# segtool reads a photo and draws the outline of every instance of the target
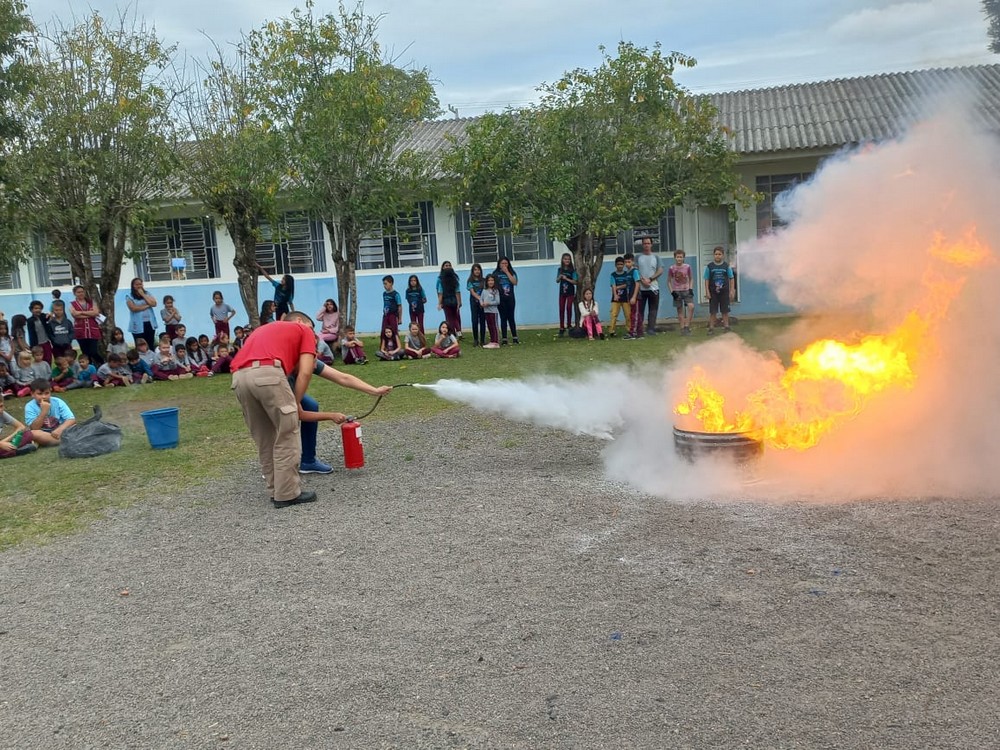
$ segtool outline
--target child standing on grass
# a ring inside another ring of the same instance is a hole
[[[439,327],[434,346],[431,349],[432,353],[441,358],[455,358],[461,355],[457,337],[452,333],[447,322],[442,322]]]
[[[620,311],[624,311],[624,322],[627,332],[631,326],[631,307],[628,294],[629,280],[630,275],[626,272],[624,258],[620,256],[615,259],[615,269],[610,276],[611,295],[609,337],[615,337],[618,316]]]
[[[461,325],[460,310],[462,301],[459,289],[459,279],[450,261],[446,261],[442,263],[440,274],[437,281],[438,309],[443,311],[450,329],[456,337],[461,337]]]
[[[674,251],[674,265],[670,266],[667,272],[667,284],[673,298],[678,318],[679,332],[686,337],[691,335],[690,327],[693,319],[694,305],[693,282],[693,272],[690,265],[685,262],[685,252],[682,248]]]
[[[491,274],[485,277],[483,290],[480,296],[486,323],[490,336],[490,344],[484,344],[483,348],[500,349],[499,336],[499,316],[500,294],[495,276]]]
[[[383,306],[382,329],[391,328],[395,331],[398,331],[399,321],[401,320],[402,308],[402,303],[400,295],[394,288],[394,277],[390,275],[385,275],[382,280],[384,289],[382,296],[383,300]]]
[[[53,357],[66,355],[72,348],[74,330],[73,321],[66,315],[65,304],[62,300],[56,300],[52,302],[53,311],[49,318],[49,322],[52,333],[51,340]]]
[[[474,346],[480,346],[486,343],[486,322],[481,303],[481,294],[484,284],[483,270],[481,264],[475,262],[471,268],[466,286],[470,296],[470,307]]]
[[[210,318],[213,324],[216,338],[223,332],[230,334],[230,320],[238,314],[235,309],[227,303],[225,303],[223,294],[217,290],[212,293],[213,304],[210,309]]]
[[[275,306],[273,300],[265,300],[262,304],[259,317],[259,323],[261,326],[269,323],[274,322],[275,310]]]
[[[376,352],[376,356],[383,361],[395,361],[403,358],[404,353],[399,340],[398,332],[392,327],[383,328],[379,348]]]
[[[165,295],[163,299],[163,306],[160,311],[160,315],[165,325],[165,330],[171,340],[176,337],[176,327],[181,324],[182,317],[180,312],[174,305],[174,299],[172,295]]]
[[[404,354],[413,359],[427,358],[431,356],[431,350],[427,345],[426,338],[416,322],[411,322],[408,331],[404,344]]]
[[[342,360],[345,365],[354,364],[367,364],[363,343],[356,337],[355,328],[349,325],[344,328],[345,336],[341,343]]]
[[[733,290],[734,276],[732,269],[724,259],[724,250],[720,245],[713,249],[713,261],[706,265],[703,276],[709,301],[710,314],[709,318],[708,335],[713,335],[717,313],[721,313],[725,333],[730,331],[729,321],[730,305]]]
[[[427,301],[425,293],[420,283],[419,278],[415,275],[411,275],[408,280],[408,284],[405,295],[409,311],[409,322],[417,324],[421,333],[424,334],[424,318],[425,306]]]
[[[634,263],[634,254],[626,253],[623,257],[627,279],[627,294],[629,306],[629,332],[622,339],[627,340],[634,340],[641,337],[641,327],[639,319],[638,298],[640,287],[640,274]]]
[[[578,274],[575,270],[572,255],[568,253],[562,253],[560,265],[557,270],[556,281],[559,287],[559,295],[558,299],[560,328],[558,336],[562,337],[566,334],[566,330],[573,326],[573,307],[578,279]]]
[[[594,298],[593,291],[589,288],[584,290],[583,294],[583,298],[578,307],[581,317],[581,322],[582,326],[586,332],[588,340],[593,340],[596,335],[603,341],[604,336],[599,316],[599,309],[597,301]]]
[[[275,307],[275,320],[281,320],[285,314],[295,309],[293,304],[294,296],[294,278],[289,274],[283,275],[280,281],[276,281],[258,262],[257,266],[262,275],[271,283],[274,288],[274,294],[273,299]]]

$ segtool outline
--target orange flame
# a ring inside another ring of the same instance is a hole
[[[828,339],[817,341],[792,355],[792,363],[775,382],[767,383],[745,397],[743,407],[734,409],[724,394],[714,388],[704,370],[696,366],[687,384],[686,398],[675,406],[674,413],[697,421],[699,429],[709,432],[729,433],[738,432],[763,441],[773,448],[804,450],[812,447],[840,424],[858,415],[870,399],[890,389],[912,388],[916,381],[915,363],[931,349],[931,328],[946,314],[948,305],[964,284],[964,279],[945,280],[942,273],[927,273],[924,282],[933,284],[935,305],[927,314],[910,313],[901,325],[890,334],[866,336],[854,344]],[[927,253],[933,258],[960,267],[980,265],[993,260],[989,249],[978,240],[972,227],[960,242],[949,242],[940,234],[935,236]]]

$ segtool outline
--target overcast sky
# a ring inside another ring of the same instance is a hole
[[[594,67],[600,63],[599,45],[612,49],[623,39],[648,47],[659,40],[666,50],[675,50],[697,58],[696,68],[678,72],[677,80],[694,92],[724,91],[913,69],[1000,62],[1000,56],[990,54],[980,0],[576,0],[367,0],[365,8],[371,14],[384,14],[380,36],[383,46],[401,56],[399,61],[430,69],[442,107],[453,106],[464,116],[530,103],[538,83],[556,80],[565,70]],[[188,56],[203,57],[209,48],[205,35],[219,42],[232,42],[264,21],[286,15],[298,3],[269,0],[134,0],[130,7]],[[111,17],[125,4],[111,1],[29,0],[29,10],[38,24],[86,15],[91,8]],[[318,13],[335,11],[332,0],[315,0]]]

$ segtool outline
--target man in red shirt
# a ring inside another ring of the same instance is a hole
[[[313,330],[313,321],[304,313],[292,311],[283,320],[261,327],[250,336],[232,361],[233,388],[240,403],[246,424],[257,447],[260,464],[275,508],[316,501],[316,492],[302,490],[298,468],[301,455],[300,428],[300,404],[313,373],[316,351],[316,337]],[[289,385],[288,376],[296,372],[294,391]]]

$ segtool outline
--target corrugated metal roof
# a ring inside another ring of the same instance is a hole
[[[1000,131],[1000,65],[978,66],[903,72],[705,95],[719,110],[719,121],[732,130],[734,147],[739,153],[747,155],[799,150],[839,148],[845,145],[893,138],[943,97],[965,97],[972,105],[973,115],[989,128]]]
[[[939,97],[964,93],[973,105],[973,112],[987,127],[1000,131],[1000,65],[977,66],[892,73],[704,95],[718,108],[720,122],[732,130],[734,149],[745,155],[816,149],[835,149],[846,145],[895,137],[910,123],[928,110]],[[400,147],[440,154],[451,146],[444,136],[448,133],[461,139],[467,125],[478,118],[458,118],[421,123]]]

